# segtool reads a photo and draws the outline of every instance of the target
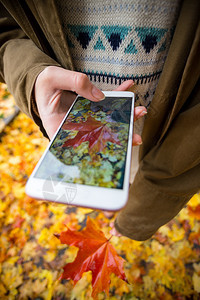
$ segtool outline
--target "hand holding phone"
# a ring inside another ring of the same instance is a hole
[[[82,73],[64,69],[60,67],[54,66],[48,66],[39,74],[36,80],[34,88],[34,94],[39,114],[42,121],[44,127],[50,139],[53,137],[56,131],[68,110],[78,94],[79,94],[93,101],[98,101],[104,99],[104,94],[96,87],[92,83],[86,75]]]
[[[48,66],[39,74],[36,80],[34,87],[34,97],[36,101],[37,108],[44,128],[46,132],[51,140],[63,119],[66,113],[74,101],[77,94],[81,95],[92,101],[99,101],[104,98],[104,94],[97,88],[93,85],[85,74],[78,72],[67,70],[60,67],[54,66]],[[126,80],[120,85],[116,89],[116,91],[125,91],[131,88],[134,84],[133,80]],[[145,111],[145,107],[142,106],[135,108],[135,120],[143,115],[140,114]],[[133,139],[133,145],[138,145],[141,141],[141,136],[134,134]]]
[[[132,142],[133,128],[134,102],[134,94],[130,92],[104,92],[106,99],[99,102],[93,102],[83,97],[78,97],[70,109],[53,139],[30,178],[26,187],[26,191],[30,196],[45,200],[55,201],[68,204],[114,211],[122,208],[125,204],[128,198],[129,178]]]

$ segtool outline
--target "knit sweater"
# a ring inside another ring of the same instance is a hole
[[[61,18],[63,28],[71,53],[74,64],[76,70],[87,74],[92,82],[98,87],[103,90],[113,90],[126,79],[133,79],[137,85],[136,88],[136,105],[143,105],[148,107],[153,97],[168,52],[179,13],[181,0],[134,0],[130,1],[116,0],[106,0],[102,1],[90,0],[71,0],[65,1],[61,0],[57,2],[58,12]]]

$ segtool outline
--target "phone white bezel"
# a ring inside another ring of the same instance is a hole
[[[78,95],[65,116],[56,132],[35,168],[28,181],[26,185],[26,193],[31,197],[36,198],[42,200],[49,201],[71,205],[96,209],[115,211],[119,210],[124,207],[128,199],[129,181],[131,160],[132,146],[133,125],[134,117],[134,93],[126,91],[103,91],[104,95],[110,97],[131,97],[133,101],[132,102],[132,110],[129,129],[129,134],[126,159],[124,179],[123,189],[107,188],[102,187],[70,183],[70,186],[76,191],[75,198],[70,200],[65,196],[63,194],[55,200],[55,194],[48,193],[48,200],[44,193],[43,189],[45,181],[47,183],[47,179],[34,178],[34,176],[41,164],[51,145],[71,110],[76,100],[80,96]],[[68,189],[69,184],[62,182],[63,188],[65,184]],[[52,183],[55,187],[58,183],[58,181]]]

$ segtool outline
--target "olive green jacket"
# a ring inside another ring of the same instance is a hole
[[[175,216],[187,202],[193,194],[199,191],[200,183],[200,84],[199,80],[200,70],[200,23],[199,19],[200,5],[200,0],[184,0],[167,59],[145,121],[143,133],[143,144],[140,151],[140,165],[134,181],[130,188],[128,204],[121,210],[116,219],[115,223],[116,229],[124,235],[137,240],[143,240],[149,238],[157,229]],[[53,0],[14,0],[2,0],[0,6],[0,48],[0,80],[7,83],[9,89],[14,96],[20,109],[32,118],[40,127],[41,131],[45,134],[35,103],[31,96],[35,80],[38,75],[45,67],[50,65],[61,66],[67,69],[74,69],[68,48],[57,13],[55,4]]]

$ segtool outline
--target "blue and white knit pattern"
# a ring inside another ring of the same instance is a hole
[[[136,104],[148,107],[153,97],[168,51],[176,24],[180,8],[181,0],[135,0],[129,1],[117,0],[107,0],[103,1],[91,0],[71,0],[65,1],[61,0],[57,2],[58,12],[61,17],[63,28],[71,53],[75,68],[78,71],[86,73],[93,82],[102,90],[113,90],[117,85],[121,84],[124,80],[133,79],[137,85],[136,90]]]

